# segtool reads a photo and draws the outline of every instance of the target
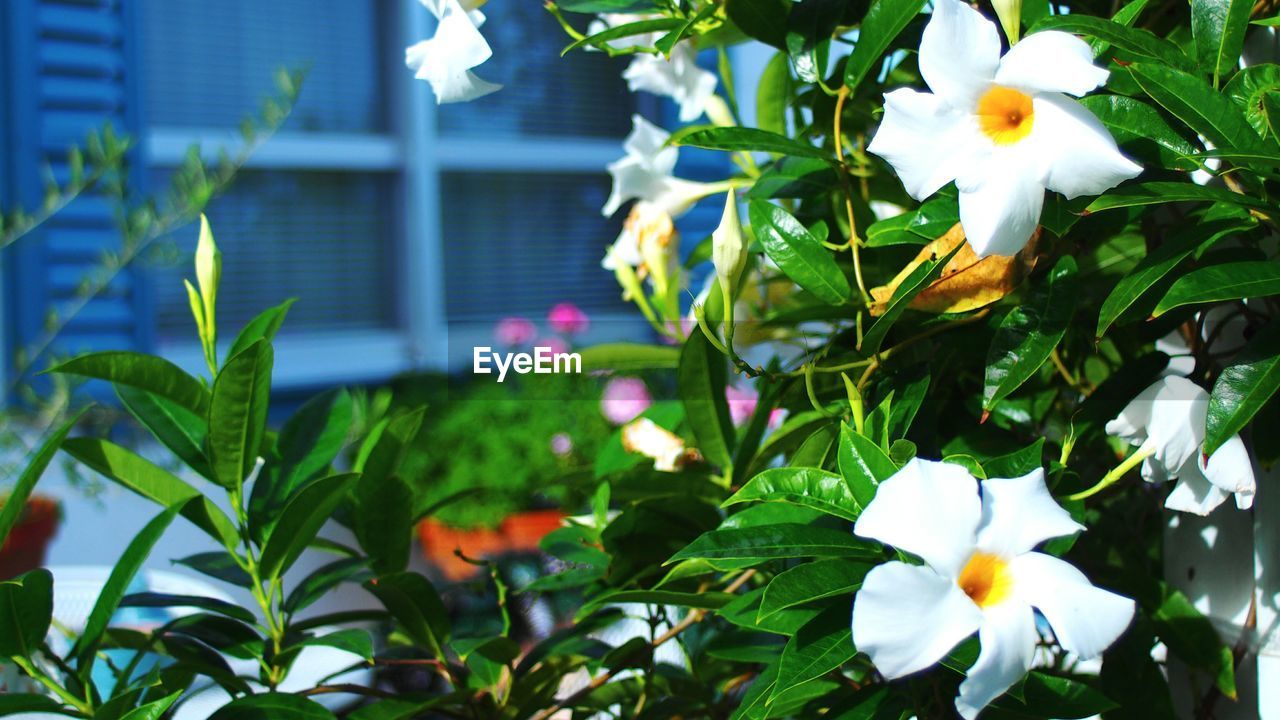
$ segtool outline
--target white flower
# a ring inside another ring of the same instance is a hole
[[[624,265],[635,269],[638,278],[642,280],[647,277],[653,284],[665,287],[667,279],[675,272],[678,261],[678,236],[670,214],[658,205],[642,200],[633,206],[615,242],[608,250],[601,264],[604,269],[615,271]]]
[[[623,145],[626,156],[607,167],[613,179],[612,191],[602,211],[603,216],[611,216],[629,199],[639,199],[652,203],[674,217],[683,214],[697,199],[724,189],[724,185],[701,183],[677,178],[672,175],[678,158],[678,148],[665,146],[670,134],[638,115],[633,115],[633,128]]]
[[[696,449],[686,448],[683,439],[647,418],[641,417],[624,426],[621,435],[622,445],[627,452],[637,453],[653,460],[655,471],[674,472],[688,464],[699,460],[701,456]]]
[[[406,65],[416,72],[415,77],[430,82],[439,104],[469,101],[499,90],[503,86],[485,81],[470,71],[492,57],[492,50],[477,28],[484,22],[484,15],[475,9],[485,0],[419,0],[438,20],[435,36],[406,48]]]
[[[855,523],[855,533],[921,557],[924,566],[892,561],[872,569],[856,596],[853,612],[853,643],[868,654],[883,676],[894,679],[922,670],[938,662],[959,642],[977,631],[982,650],[960,688],[955,708],[969,720],[1018,681],[1032,666],[1038,640],[1035,611],[1042,613],[1063,649],[1083,659],[1098,657],[1127,627],[1135,609],[1131,600],[1093,586],[1083,574],[1065,561],[1031,550],[1042,541],[1083,529],[1051,498],[1040,469],[1019,478],[985,480],[981,484],[961,466],[914,459],[879,487],[877,494]]]
[[[702,116],[707,111],[707,103],[714,94],[717,83],[716,75],[697,66],[697,50],[690,41],[682,41],[673,48],[669,59],[653,54],[636,54],[622,75],[631,91],[644,91],[673,98],[680,108],[679,119],[683,122],[691,122]]]
[[[1117,418],[1107,423],[1106,432],[1139,447],[1139,452],[1146,453],[1140,474],[1149,482],[1161,482],[1176,478],[1178,483],[1166,500],[1165,508],[1206,516],[1234,493],[1237,508],[1246,509],[1252,506],[1256,485],[1251,462],[1243,442],[1238,435],[1233,436],[1206,461],[1202,453],[1209,396],[1207,392],[1186,378],[1170,376],[1162,378],[1146,389],[1127,405]]]
[[[969,242],[979,256],[1017,254],[1038,224],[1046,188],[1071,198],[1100,193],[1140,173],[1142,168],[1121,155],[1112,137],[1098,119],[1064,93],[1079,96],[1105,83],[1109,72],[1093,65],[1090,46],[1072,35],[1055,31],[1034,32],[1001,57],[996,26],[960,0],[936,0],[933,15],[924,31],[919,53],[920,71],[932,94],[901,88],[885,95],[885,115],[869,149],[890,163],[911,195],[921,201],[954,179],[959,190],[960,218]]]

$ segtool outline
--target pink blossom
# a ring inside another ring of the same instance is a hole
[[[750,387],[740,388],[729,384],[725,389],[726,397],[732,422],[736,426],[740,426],[749,421],[756,409],[759,399],[758,391]]]
[[[533,322],[523,317],[514,316],[501,319],[495,326],[494,334],[497,341],[505,346],[525,346],[535,337],[537,329]]]
[[[558,333],[569,335],[585,332],[589,325],[589,319],[586,313],[572,303],[564,302],[556,305],[550,310],[547,319],[552,330]]]
[[[601,410],[604,417],[615,425],[623,425],[636,418],[652,404],[652,398],[644,382],[638,378],[630,377],[619,377],[609,381],[604,390],[601,402]]]
[[[566,433],[561,432],[553,435],[550,441],[550,448],[555,455],[563,457],[569,455],[573,449],[573,443],[571,437]]]

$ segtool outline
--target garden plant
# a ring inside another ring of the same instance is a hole
[[[541,543],[557,571],[515,587],[490,562],[473,558],[496,600],[489,618],[452,613],[463,590],[408,570],[414,524],[449,504],[413,455],[448,452],[420,430],[427,409],[396,405],[352,440],[350,393],[330,390],[270,429],[272,343],[289,305],[269,309],[221,345],[216,311],[221,259],[205,222],[188,293],[209,372],[197,378],[154,356],[105,351],[60,362],[50,373],[111,383],[119,403],[186,467],[174,474],[127,448],[63,424],[34,454],[0,515],[0,538],[57,452],[158,504],[118,564],[83,630],[63,652],[50,645],[51,573],[40,569],[0,584],[0,651],[46,692],[0,696],[0,715],[34,710],[88,718],[163,718],[181,708],[196,680],[213,680],[232,698],[213,718],[334,718],[317,696],[344,694],[349,718],[879,718],[1213,718],[1238,702],[1237,676],[1270,628],[1247,625],[1227,639],[1165,572],[1164,527],[1181,520],[1228,524],[1268,506],[1280,413],[1280,273],[1275,236],[1280,215],[1280,70],[1273,3],[1226,0],[1095,2],[916,0],[547,0],[571,51],[632,58],[623,76],[632,89],[673,99],[682,128],[635,116],[603,213],[625,216],[619,236],[601,239],[601,261],[654,339],[582,349],[588,372],[665,378],[674,392],[621,424],[559,493],[567,519]],[[408,49],[406,61],[444,105],[504,92],[484,76],[483,1],[422,0],[439,21],[435,36]],[[180,561],[188,569],[249,590],[255,606],[129,591],[155,540],[174,522],[194,523],[223,549]],[[301,650],[314,645],[345,649],[377,672],[375,683],[281,690]],[[574,616],[548,635],[528,634],[512,616],[522,600],[570,597]],[[309,617],[302,611],[342,583],[359,583],[382,609]],[[693,181],[673,174],[683,147],[726,153],[734,169],[715,181]],[[148,633],[111,626],[121,606],[185,608]],[[700,201],[724,210],[710,237],[679,237],[675,221]],[[332,561],[303,579],[284,576],[303,553],[332,553]],[[769,59],[748,83],[732,58],[746,48]],[[410,666],[429,679],[409,688],[386,681],[386,671]],[[329,521],[352,529],[354,548],[318,535]],[[252,658],[260,669],[251,677],[231,673],[225,657]],[[502,440],[496,423],[469,429]]]

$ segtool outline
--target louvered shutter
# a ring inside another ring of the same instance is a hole
[[[88,132],[110,122],[118,133],[137,137],[139,123],[133,73],[131,0],[5,0],[6,73],[10,94],[6,157],[11,191],[5,201],[36,209],[42,201],[44,169],[49,167],[60,182],[68,179],[67,150],[83,141]],[[77,306],[77,287],[99,265],[103,252],[119,250],[121,240],[114,221],[112,203],[91,191],[6,251],[7,318],[11,351],[26,348],[44,337],[46,318],[51,310],[66,318]],[[136,269],[121,271],[106,291],[74,314],[50,350],[60,355],[95,349],[147,348],[151,343],[147,296]],[[130,165],[139,168],[135,152]],[[142,174],[132,173],[135,183]]]

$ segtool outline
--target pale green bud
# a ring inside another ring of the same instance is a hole
[[[1010,47],[1018,42],[1020,35],[1022,8],[1022,0],[992,0],[993,7],[1009,42]]]
[[[727,295],[731,296],[736,289],[737,283],[748,260],[748,244],[740,221],[737,203],[734,193],[731,189],[727,194],[725,207],[720,224],[712,235],[712,259],[720,285]]]

